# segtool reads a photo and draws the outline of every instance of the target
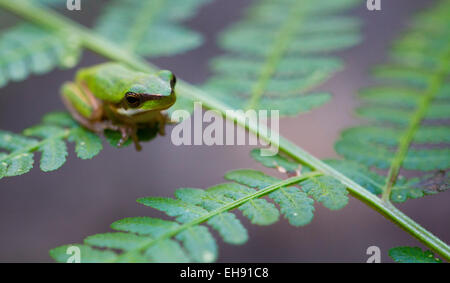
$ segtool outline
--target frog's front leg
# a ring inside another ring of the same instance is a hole
[[[162,136],[166,135],[165,134],[165,127],[169,120],[168,114],[161,112],[159,112],[159,116],[158,114],[156,120],[158,124],[158,133]]]
[[[119,126],[119,130],[121,134],[121,138],[119,141],[118,145],[119,147],[121,146],[131,137],[134,143],[136,151],[141,151],[142,149],[141,145],[140,145],[138,136],[137,135],[137,129],[136,127],[128,126]]]
[[[85,127],[97,133],[103,133],[104,129],[119,130],[121,129],[115,125],[110,121],[103,121],[103,116],[104,116],[102,103],[97,99],[94,96],[83,83],[79,84],[68,82],[63,85],[62,90],[62,99],[64,104],[75,120]]]

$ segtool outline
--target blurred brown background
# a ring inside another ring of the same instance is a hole
[[[241,146],[172,146],[169,135],[144,144],[144,150],[138,154],[132,147],[118,150],[106,145],[100,155],[87,162],[76,158],[71,147],[67,163],[56,172],[42,173],[37,166],[29,173],[23,176],[0,180],[0,262],[32,262],[51,261],[48,250],[59,245],[78,242],[88,235],[110,231],[109,224],[123,217],[140,216],[163,216],[156,211],[135,203],[136,198],[147,196],[172,196],[175,189],[181,187],[194,187],[205,188],[223,181],[223,174],[229,170],[240,168],[264,169],[249,157],[249,147]],[[423,246],[405,232],[359,201],[351,198],[348,206],[337,212],[332,212],[318,204],[313,223],[301,228],[292,227],[283,219],[270,227],[258,227],[243,219],[244,225],[249,229],[250,241],[242,246],[231,246],[219,241],[219,262],[363,262],[367,259],[366,250],[371,244],[381,247],[383,261],[390,261],[387,252],[389,248],[400,245]],[[321,158],[336,157],[333,145],[342,129],[359,123],[352,111],[359,104],[355,96],[358,89],[373,83],[368,73],[371,67],[386,60],[389,43],[405,29],[412,13],[423,9],[435,1],[406,0],[382,1],[382,11],[367,12],[364,0],[361,6],[351,13],[364,20],[364,43],[341,54],[347,62],[347,68],[319,88],[333,92],[334,98],[330,103],[305,115],[281,120],[281,133],[314,155]],[[58,92],[61,82],[73,79],[75,69],[55,72],[42,76],[34,76],[22,83],[13,83],[0,90],[0,128],[17,132],[40,121],[41,116],[50,111],[63,109]],[[179,56],[153,60],[158,66],[172,70],[180,77],[192,83],[202,83],[209,75],[207,61],[222,51],[215,45],[215,36],[229,24],[238,19],[250,0],[217,0],[203,8],[194,20],[186,24],[206,36],[206,44],[198,49]],[[447,192],[398,205],[403,211],[446,242],[450,242],[450,228],[448,224],[450,193]],[[91,26],[105,1],[83,1],[83,11],[64,12],[78,22]],[[86,66],[100,62],[105,59],[86,51],[80,66]]]

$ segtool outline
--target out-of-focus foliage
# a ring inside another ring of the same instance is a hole
[[[389,256],[394,259],[394,261],[401,263],[442,263],[442,260],[434,256],[434,254],[430,251],[424,251],[417,247],[397,247],[389,250]]]
[[[410,31],[394,44],[391,64],[376,68],[375,75],[383,80],[383,84],[366,89],[359,94],[364,104],[356,111],[360,116],[369,120],[371,124],[349,129],[343,132],[335,147],[338,153],[345,157],[347,161],[336,161],[335,165],[349,176],[356,175],[364,176],[365,182],[370,182],[376,193],[380,193],[383,189],[392,188],[391,199],[398,202],[404,201],[408,198],[416,198],[428,194],[433,194],[448,189],[449,179],[448,170],[450,166],[450,128],[449,124],[450,114],[450,1],[442,1],[437,7],[420,15],[415,20]],[[427,171],[422,177],[408,180],[400,176],[400,170],[406,172],[410,170]],[[388,169],[388,177],[378,173]]]
[[[343,156],[345,160],[326,160],[327,163],[374,194],[379,194],[389,189],[391,201],[402,202],[410,198],[415,198],[444,191],[449,188],[450,152],[449,148],[450,138],[449,113],[450,105],[450,1],[446,0],[433,9],[425,12],[415,19],[411,30],[395,43],[392,54],[392,64],[377,68],[375,73],[379,78],[384,79],[385,83],[363,90],[360,95],[363,105],[356,111],[359,115],[369,120],[371,124],[352,128],[344,131],[335,146],[336,151]],[[257,149],[251,155],[264,165],[288,173],[299,172],[300,164],[279,155],[272,157],[261,157]],[[412,171],[423,171],[420,177],[406,178],[400,174]]]
[[[81,50],[75,38],[55,32],[51,32],[30,24],[19,24],[16,26],[8,29],[0,33],[0,87],[4,86],[10,81],[20,81],[25,79],[31,74],[41,74],[49,72],[57,66],[68,68],[73,66],[78,62]]]
[[[118,232],[93,235],[87,237],[82,244],[72,244],[86,251],[80,259],[85,262],[184,262],[188,261],[201,262],[211,262],[216,259],[218,251],[216,242],[209,230],[208,226],[217,232],[226,243],[239,245],[245,243],[249,237],[247,231],[239,219],[229,211],[237,207],[253,224],[262,225],[270,225],[278,221],[280,213],[294,226],[304,226],[312,220],[314,211],[313,200],[308,195],[325,204],[335,195],[339,199],[346,195],[342,190],[342,185],[327,177],[311,177],[317,180],[303,186],[308,186],[308,193],[295,186],[282,186],[282,181],[254,170],[236,170],[226,174],[225,178],[235,182],[219,184],[204,190],[193,188],[182,188],[175,191],[175,199],[171,198],[145,197],[137,200],[141,204],[152,207],[176,219],[171,221],[147,217],[135,217],[122,219],[115,222],[110,227]],[[50,254],[56,261],[65,262],[69,256],[65,251],[72,245],[65,245],[51,250]],[[329,208],[333,209],[342,208],[347,202],[340,202],[338,206],[335,201]],[[268,200],[260,197],[267,194]],[[279,209],[269,199],[279,205]]]
[[[178,54],[196,48],[202,44],[203,40],[201,35],[182,26],[178,23],[193,17],[199,8],[211,0],[154,0],[150,1],[134,0],[115,0],[110,4],[105,6],[105,10],[103,14],[100,18],[96,27],[97,32],[118,45],[132,52],[145,56],[166,56]]]
[[[106,4],[105,11],[99,21],[97,28],[98,32],[119,45],[144,56],[163,56],[174,55],[197,47],[203,43],[201,35],[177,24],[193,16],[202,4],[209,2],[211,0],[159,0],[155,1],[121,0]],[[41,74],[49,72],[57,66],[68,68],[74,67],[79,61],[82,49],[77,37],[65,32],[64,34],[37,26],[30,23],[19,23],[14,26],[0,30],[0,88],[10,81],[18,81],[26,79],[30,74]],[[60,0],[38,0],[36,4],[51,5],[61,4],[65,7],[66,1]],[[181,98],[179,104],[185,101]]]
[[[340,59],[326,54],[353,46],[360,41],[359,27],[361,22],[352,17],[339,15],[345,11],[361,2],[357,0],[337,0],[333,1],[323,0],[309,1],[283,0],[277,1],[263,0],[254,2],[244,20],[233,25],[220,37],[219,45],[229,53],[215,59],[212,65],[215,75],[205,84],[205,89],[235,109],[257,109],[279,110],[281,115],[295,115],[319,106],[329,100],[330,94],[321,92],[311,92],[311,89],[331,77],[334,73],[342,68],[343,64]]]
[[[40,167],[42,171],[46,172],[56,170],[64,164],[68,153],[67,149],[66,140],[75,142],[75,149],[78,157],[84,159],[89,159],[98,154],[102,148],[102,143],[100,138],[96,135],[86,130],[80,126],[65,113],[52,113],[44,116],[42,124],[24,130],[23,135],[20,135],[0,130],[0,149],[6,150],[8,153],[0,152],[0,178],[25,174],[32,169],[34,162],[34,152],[37,151],[41,152]]]

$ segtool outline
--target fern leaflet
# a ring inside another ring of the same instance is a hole
[[[75,122],[68,113],[60,112],[54,112],[44,116],[41,124],[25,129],[22,135],[0,130],[0,149],[9,152],[8,154],[4,152],[0,152],[0,178],[21,175],[26,173],[33,168],[34,160],[34,152],[38,151],[42,153],[40,161],[40,167],[42,171],[47,172],[56,170],[62,166],[66,161],[66,157],[68,154],[66,141],[75,143],[75,151],[78,157],[82,159],[90,159],[96,156],[103,148],[102,141],[98,135],[84,128]],[[138,138],[143,141],[148,141],[156,137],[158,129],[155,127],[138,130]],[[121,134],[117,131],[106,130],[104,133],[106,139],[112,146],[117,147]],[[122,147],[130,146],[132,140],[128,140]]]
[[[234,25],[221,36],[219,44],[229,53],[214,59],[212,66],[216,74],[206,83],[205,88],[230,106],[236,109],[260,109],[279,110],[281,115],[295,115],[321,105],[331,97],[326,93],[310,93],[311,89],[327,79],[335,72],[342,68],[342,62],[334,57],[325,57],[321,54],[344,49],[359,43],[360,37],[358,32],[360,24],[355,18],[334,15],[353,6],[360,2],[355,0],[321,1],[303,1],[289,0],[275,1],[266,0],[258,1],[251,7],[245,20]]]
[[[10,81],[20,81],[26,79],[31,73],[38,74],[47,73],[57,66],[68,68],[73,67],[79,61],[80,53],[80,48],[75,38],[68,36],[64,36],[56,32],[52,32],[30,24],[20,24],[0,33],[0,87],[4,86]]]
[[[201,35],[178,25],[179,22],[187,19],[193,16],[200,6],[211,0],[173,0],[169,1],[165,0],[144,1],[136,0],[116,0],[112,4],[107,6],[105,12],[100,18],[96,27],[97,32],[122,47],[132,52],[145,56],[165,56],[178,54],[195,48],[201,45],[203,41]]]
[[[415,198],[444,191],[449,188],[450,153],[448,146],[450,139],[449,114],[447,110],[449,105],[449,86],[448,77],[450,69],[450,34],[447,29],[450,12],[450,1],[442,1],[440,5],[418,17],[413,30],[396,43],[393,54],[394,65],[377,69],[376,74],[393,82],[387,85],[373,87],[362,91],[360,96],[365,104],[357,111],[360,115],[372,121],[371,124],[348,129],[343,132],[340,139],[335,145],[336,151],[343,156],[346,160],[326,160],[327,163],[374,194],[385,194],[385,198],[398,202],[402,202],[409,198]],[[251,154],[253,158],[267,167],[276,168],[280,171],[288,173],[298,172],[301,167],[298,163],[282,156],[264,157],[260,155],[259,149],[254,149]],[[400,168],[405,171],[418,170],[428,172],[421,176],[407,179],[400,174]],[[387,176],[383,175],[383,170],[388,170]],[[420,42],[415,41],[420,38]]]
[[[389,256],[394,259],[394,261],[401,263],[442,263],[442,260],[434,256],[434,254],[430,251],[424,251],[417,247],[397,247],[389,250]]]
[[[56,170],[64,164],[68,153],[65,139],[75,143],[75,149],[78,157],[82,159],[90,159],[99,153],[102,148],[102,144],[100,138],[96,135],[82,128],[65,113],[52,113],[45,116],[42,124],[24,130],[23,135],[19,135],[4,131],[0,131],[0,148],[9,152],[8,154],[0,151],[0,178],[25,174],[33,167],[34,160],[33,156],[35,151],[40,151],[42,154],[40,161],[40,169],[45,172]]]
[[[110,227],[118,232],[93,235],[86,238],[83,245],[76,245],[87,254],[81,256],[81,261],[92,262],[131,262],[183,262],[187,261],[204,262],[210,262],[215,260],[217,256],[217,245],[207,226],[217,231],[224,241],[231,244],[244,244],[248,238],[248,233],[240,221],[231,210],[237,207],[253,224],[262,225],[270,225],[278,221],[280,213],[277,207],[271,202],[260,197],[266,196],[279,205],[282,214],[288,219],[289,223],[295,226],[302,226],[307,224],[312,220],[314,210],[313,201],[305,192],[294,185],[305,180],[313,178],[322,178],[320,173],[310,172],[282,181],[258,171],[246,169],[232,171],[226,174],[225,178],[236,182],[219,184],[204,190],[193,188],[182,188],[175,191],[175,199],[171,198],[145,197],[137,200],[141,204],[152,207],[165,213],[169,216],[174,217],[176,221],[171,221],[147,217],[135,217],[122,219],[115,222]],[[50,254],[56,261],[65,262],[68,257],[66,251],[70,244],[50,250]],[[339,185],[331,181],[323,183],[321,189],[325,190],[332,194],[337,190],[337,194],[341,194]],[[311,183],[309,190],[316,190],[316,186]],[[121,250],[120,254],[114,251]]]
[[[402,201],[439,191],[448,186],[448,174],[444,171],[450,167],[450,152],[448,148],[450,137],[450,127],[448,126],[450,101],[448,76],[450,71],[450,36],[448,25],[450,10],[450,1],[444,1],[431,11],[423,14],[414,22],[414,29],[396,43],[392,54],[393,64],[381,67],[376,70],[376,75],[393,83],[367,89],[360,94],[365,105],[358,109],[358,114],[372,121],[371,125],[352,128],[343,133],[340,141],[336,143],[336,151],[347,159],[356,161],[365,172],[370,167],[388,170],[387,177],[376,182],[383,184],[381,189],[386,200],[390,196],[393,201]],[[407,170],[436,171],[422,179],[406,180],[400,177],[401,168]],[[436,189],[418,187],[428,180],[432,182],[438,179],[443,183]]]

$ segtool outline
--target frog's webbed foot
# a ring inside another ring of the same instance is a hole
[[[140,151],[142,148],[139,143],[139,140],[137,136],[137,131],[134,127],[123,125],[124,126],[114,124],[110,121],[106,120],[104,121],[98,122],[91,124],[91,130],[92,130],[98,134],[102,134],[106,130],[119,131],[121,135],[121,137],[117,145],[119,147],[123,146],[127,140],[131,137],[133,140],[137,151]]]

